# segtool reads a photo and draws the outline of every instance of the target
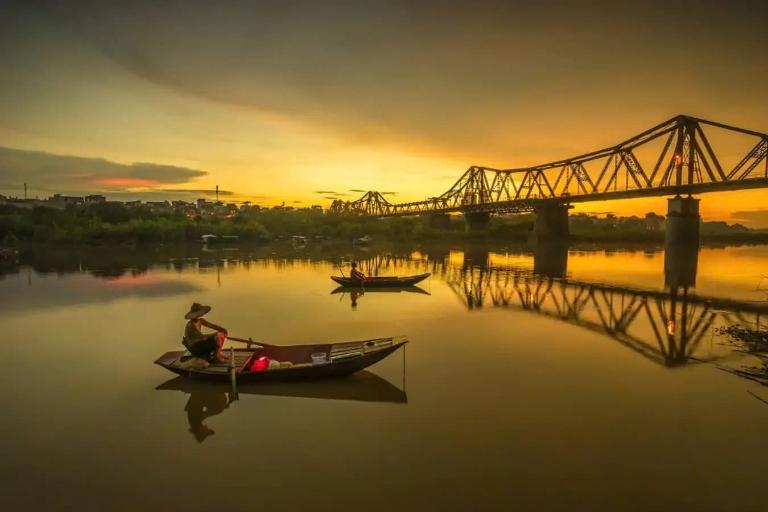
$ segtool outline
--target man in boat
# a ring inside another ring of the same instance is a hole
[[[361,281],[365,280],[366,277],[365,274],[358,270],[357,269],[357,263],[352,261],[351,265],[350,278]]]
[[[226,329],[222,327],[207,321],[202,317],[212,310],[210,306],[204,305],[197,303],[193,303],[189,312],[184,316],[188,321],[185,328],[184,334],[183,343],[194,357],[203,359],[213,363],[221,363],[225,362],[221,350],[228,333]],[[218,332],[206,334],[202,332],[203,326]]]

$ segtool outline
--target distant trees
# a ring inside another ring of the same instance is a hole
[[[0,204],[0,239],[29,240],[43,242],[130,243],[172,243],[200,239],[203,234],[235,235],[246,241],[262,241],[294,235],[315,236],[332,239],[349,240],[368,234],[379,240],[413,240],[447,238],[490,238],[496,240],[526,240],[533,229],[535,218],[533,214],[493,216],[486,232],[465,233],[463,218],[459,215],[449,216],[449,222],[441,227],[432,226],[426,217],[403,217],[380,219],[353,214],[328,213],[318,209],[265,209],[245,208],[225,218],[188,212],[158,209],[134,208],[121,203],[96,202],[91,204],[70,205],[64,209],[41,207],[25,209]],[[571,236],[575,239],[593,240],[658,241],[663,239],[664,217],[653,213],[646,214],[644,218],[609,215],[602,217],[579,213],[569,217]],[[752,236],[754,232],[739,224],[729,225],[723,222],[704,222],[702,226],[702,235],[711,237]]]

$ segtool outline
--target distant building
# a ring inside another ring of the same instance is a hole
[[[167,201],[148,201],[144,204],[146,208],[153,213],[169,213],[172,211],[171,204]]]
[[[87,195],[84,199],[85,204],[86,203],[102,203],[106,202],[106,197],[102,195]]]
[[[73,196],[66,196],[59,194],[54,194],[49,201],[56,202],[60,202],[66,205],[74,205],[83,204],[85,200],[83,197]]]
[[[239,208],[239,212],[259,212],[261,208],[257,205],[252,205],[249,201],[245,201]]]

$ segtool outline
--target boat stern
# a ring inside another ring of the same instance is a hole
[[[163,367],[168,368],[176,361],[180,358],[179,357],[184,353],[180,351],[171,351],[167,352],[154,361],[154,363]]]

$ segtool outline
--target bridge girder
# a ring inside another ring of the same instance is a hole
[[[768,138],[767,134],[688,116],[680,115],[611,147],[562,160],[525,168],[499,169],[471,165],[449,190],[439,196],[416,202],[392,203],[379,193],[371,190],[355,201],[334,201],[330,211],[353,213],[382,217],[416,215],[424,213],[474,212],[515,213],[532,211],[543,203],[570,203],[768,187]],[[748,151],[731,168],[725,169],[705,129],[753,140]],[[641,152],[649,153],[642,158],[637,155]]]

